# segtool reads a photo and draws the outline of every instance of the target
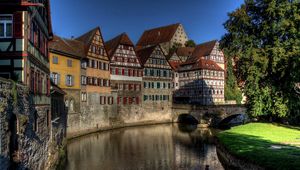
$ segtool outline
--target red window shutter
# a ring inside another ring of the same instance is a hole
[[[133,76],[136,76],[136,70],[133,70]]]
[[[121,97],[117,97],[117,103],[119,106],[121,99]]]
[[[122,75],[124,75],[124,67],[122,70]]]
[[[137,88],[137,84],[134,84],[134,90],[135,92]]]
[[[23,31],[22,30],[22,12],[15,12],[13,16],[13,32],[14,38],[22,38],[23,34],[22,36]]]
[[[131,69],[128,69],[128,76],[131,76]]]
[[[123,104],[125,105],[127,101],[126,102],[126,97],[123,97]]]
[[[136,100],[136,104],[139,104],[139,97],[137,95]]]

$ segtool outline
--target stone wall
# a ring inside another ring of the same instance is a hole
[[[43,169],[45,168],[48,156],[49,138],[50,133],[49,122],[49,105],[41,106],[34,106],[33,98],[29,93],[28,87],[16,84],[8,80],[0,79],[0,129],[0,140],[1,158],[0,156],[1,169],[5,169],[9,168],[16,169]]]
[[[142,102],[138,105],[133,104],[131,105],[128,104],[124,105],[117,105],[117,92],[112,92],[111,96],[114,98],[114,103],[110,105],[100,105],[100,96],[104,96],[104,94],[90,93],[88,95],[88,101],[83,105],[82,103],[81,109],[82,109],[81,113],[68,115],[68,123],[67,134],[68,138],[70,138],[97,131],[134,125],[152,124],[159,123],[168,122],[172,122],[172,113],[171,106],[170,102],[151,102],[144,103]],[[142,100],[142,98],[139,99]]]

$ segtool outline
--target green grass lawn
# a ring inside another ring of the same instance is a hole
[[[219,133],[217,136],[219,139],[231,153],[241,158],[248,160],[252,162],[268,169],[300,169],[300,128],[290,128],[284,127],[277,125],[265,123],[250,123],[248,124],[234,127],[228,130]]]

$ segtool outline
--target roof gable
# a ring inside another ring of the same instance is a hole
[[[217,40],[213,40],[213,41],[206,42],[198,45],[196,46],[191,56],[187,59],[186,63],[192,63],[198,61],[199,58],[210,55],[217,42]]]
[[[106,42],[105,43],[105,47],[110,58],[114,53],[116,49],[117,49],[119,44],[123,45],[134,46],[134,45],[126,33],[123,33]]]
[[[141,46],[154,45],[170,41],[174,35],[180,24],[181,23],[177,23],[175,24],[169,25],[152,29],[144,31],[137,44],[137,46]]]

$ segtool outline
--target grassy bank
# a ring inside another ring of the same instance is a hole
[[[242,159],[251,161],[251,162],[266,168],[269,169],[300,169],[300,128],[286,127],[265,123],[250,123],[245,125],[234,127],[229,130],[224,131],[218,134],[217,136],[220,142],[228,149],[230,153],[237,156]]]

